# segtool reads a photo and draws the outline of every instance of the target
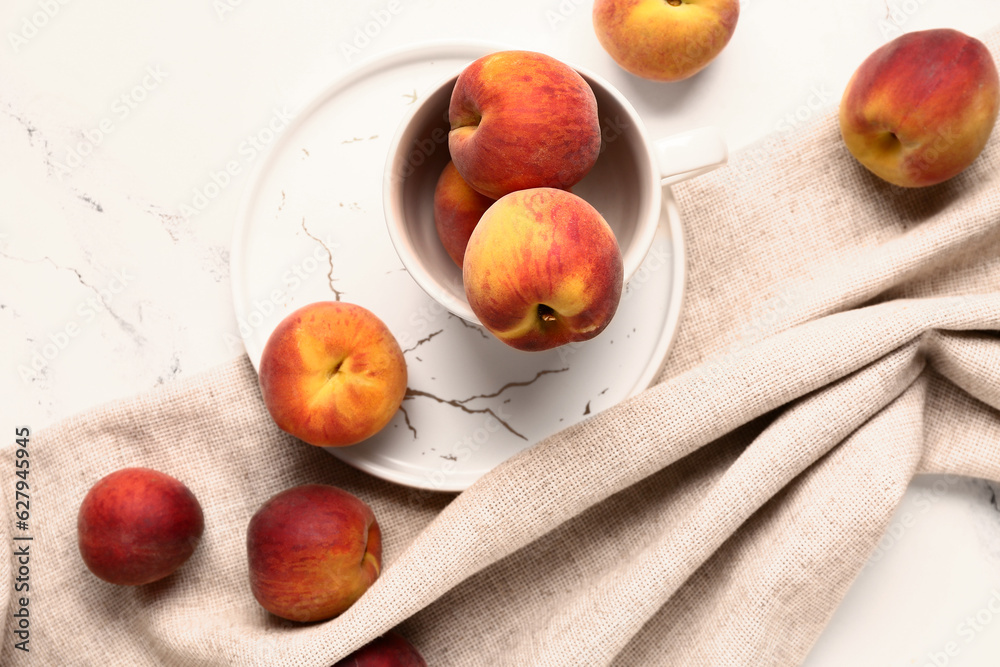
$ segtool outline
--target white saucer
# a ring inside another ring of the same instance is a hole
[[[626,291],[614,320],[600,336],[586,343],[540,353],[518,352],[450,313],[428,297],[404,270],[390,242],[383,215],[382,176],[389,144],[408,107],[419,95],[480,56],[503,48],[483,43],[439,43],[406,48],[359,67],[323,91],[285,130],[252,176],[236,224],[231,256],[233,302],[248,356],[256,369],[269,333],[293,310],[315,301],[339,299],[364,306],[381,318],[398,339],[408,364],[409,394],[400,412],[382,432],[358,445],[327,450],[344,461],[383,479],[413,487],[460,492],[500,462],[552,434],[647,388],[659,371],[676,333],[684,289],[685,267],[681,224],[669,188],[664,190],[664,212],[651,252]]]

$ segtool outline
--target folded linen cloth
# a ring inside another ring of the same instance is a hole
[[[515,456],[459,496],[416,492],[363,474],[275,429],[262,405],[252,367],[243,358],[137,398],[114,403],[67,420],[31,438],[32,505],[30,654],[13,648],[17,592],[0,587],[0,606],[8,610],[0,663],[7,665],[250,665],[323,667],[397,624],[434,667],[480,665],[792,665],[801,663],[886,528],[907,484],[919,473],[948,473],[1000,480],[1000,142],[996,136],[970,170],[941,186],[915,191],[891,187],[865,172],[844,149],[832,114],[797,136],[778,137],[738,156],[721,171],[675,187],[688,247],[689,286],[675,347],[654,387]],[[244,533],[251,514],[273,493],[307,481],[335,484],[367,500],[383,527],[385,569],[374,587],[340,618],[312,625],[289,624],[265,613],[250,595]],[[204,538],[190,561],[165,581],[137,588],[117,588],[90,575],[76,551],[77,506],[94,480],[130,464],[153,467],[182,479],[200,499],[207,519]],[[13,484],[1,489],[7,508],[0,526],[0,581],[18,574],[12,555]],[[1000,52],[999,31],[986,39],[996,58]],[[2,466],[13,470],[12,452],[5,450]]]

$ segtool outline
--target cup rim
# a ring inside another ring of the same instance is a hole
[[[570,64],[575,69],[592,85],[595,81],[604,92],[613,97],[618,105],[626,111],[629,117],[629,122],[635,126],[635,130],[641,139],[640,145],[646,164],[646,186],[651,193],[646,214],[641,216],[629,248],[623,252],[623,286],[628,284],[638,271],[652,246],[662,213],[663,179],[653,148],[653,143],[638,112],[624,94],[603,77],[587,69]]]
[[[457,298],[434,274],[425,267],[404,229],[401,198],[402,188],[396,186],[399,179],[396,173],[400,145],[411,123],[435,93],[455,81],[468,64],[425,90],[421,100],[401,119],[390,144],[383,173],[383,209],[387,230],[394,249],[405,269],[423,291],[453,314],[472,324],[482,325],[466,300]],[[637,156],[639,162],[644,163],[647,176],[645,186],[650,193],[646,210],[641,212],[629,247],[622,250],[623,268],[623,288],[637,273],[652,246],[662,213],[663,193],[662,175],[653,150],[651,139],[636,109],[619,90],[604,78],[588,69],[566,62],[592,86],[597,85],[624,110],[639,137],[642,156]],[[469,46],[485,48],[482,56],[515,48],[480,42],[469,42]]]
[[[426,294],[442,305],[450,312],[473,324],[481,325],[468,303],[457,298],[441,284],[431,271],[426,269],[404,229],[401,201],[396,201],[402,197],[402,187],[396,187],[397,181],[401,180],[397,173],[397,158],[402,140],[415,116],[421,111],[429,98],[443,87],[456,80],[461,70],[439,81],[431,88],[426,89],[420,102],[406,114],[397,128],[388,151],[383,176],[383,204],[384,216],[391,243],[404,267],[411,277]]]

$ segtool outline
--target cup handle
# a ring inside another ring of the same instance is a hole
[[[716,127],[708,126],[687,131],[658,140],[654,143],[656,159],[659,165],[663,185],[671,185],[709,172],[728,163],[728,150],[724,137]]]

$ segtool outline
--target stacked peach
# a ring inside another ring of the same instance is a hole
[[[623,285],[622,255],[612,230],[600,214],[584,200],[568,191],[593,168],[602,147],[596,97],[581,74],[554,58],[535,52],[505,51],[486,56],[470,64],[458,77],[451,97],[449,147],[452,158],[438,180],[433,201],[437,233],[450,257],[462,268],[466,296],[479,321],[500,340],[520,350],[542,350],[595,337],[609,324],[617,308]]]

